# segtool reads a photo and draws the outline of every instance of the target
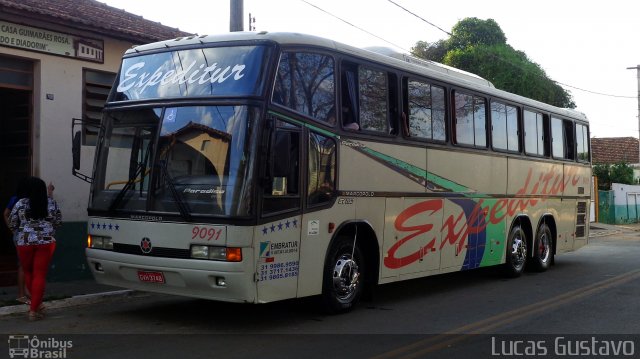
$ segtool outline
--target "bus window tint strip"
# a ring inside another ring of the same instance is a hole
[[[113,101],[126,101],[158,98],[181,97],[257,95],[262,91],[264,81],[263,64],[267,55],[267,48],[263,46],[237,46],[239,47],[208,48],[167,52],[163,53],[125,58],[123,61]]]

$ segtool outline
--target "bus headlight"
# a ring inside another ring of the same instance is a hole
[[[111,237],[94,235],[89,234],[87,242],[88,248],[92,248],[109,250],[113,250],[113,244],[112,239]]]
[[[220,261],[237,262],[242,261],[242,253],[241,248],[233,247],[220,247],[216,246],[196,245],[191,245],[190,252],[191,258],[198,259],[203,259]]]
[[[200,245],[192,245],[191,248],[191,256],[192,258],[201,259],[208,259],[209,248],[208,246]]]
[[[209,254],[209,258],[207,259],[216,260],[221,260],[225,261],[226,259],[226,248],[224,247],[210,247]]]

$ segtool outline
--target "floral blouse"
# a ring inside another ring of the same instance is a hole
[[[54,242],[55,229],[61,225],[62,220],[61,213],[55,200],[48,198],[47,217],[43,219],[26,219],[26,213],[30,210],[28,198],[23,198],[18,201],[13,208],[10,214],[9,221],[9,227],[16,235],[16,246],[46,244]]]

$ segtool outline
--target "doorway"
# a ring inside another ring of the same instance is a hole
[[[0,57],[0,205],[3,212],[15,190],[20,179],[31,175],[32,159],[32,140],[33,88],[33,62],[7,57]],[[17,257],[11,234],[3,218],[0,222],[0,287],[15,285],[16,279]]]

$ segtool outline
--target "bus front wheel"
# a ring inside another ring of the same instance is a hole
[[[542,272],[547,270],[553,260],[552,234],[550,228],[545,223],[541,223],[537,231],[536,237],[533,250],[532,264],[535,271]]]
[[[521,275],[525,267],[527,255],[527,244],[525,232],[519,224],[516,224],[511,230],[507,241],[506,256],[506,261],[503,267],[504,274],[509,277],[515,278]]]
[[[358,301],[363,291],[365,263],[362,252],[356,244],[354,248],[354,240],[346,236],[340,236],[336,241],[329,252],[325,265],[323,277],[323,290],[322,295],[325,308],[329,313],[338,313],[350,310]]]

